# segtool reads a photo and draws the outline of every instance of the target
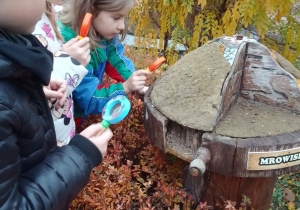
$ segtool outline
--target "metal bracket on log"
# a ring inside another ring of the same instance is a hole
[[[196,153],[195,157],[193,161],[191,161],[189,168],[190,174],[193,176],[203,176],[203,175],[206,170],[206,164],[210,161],[211,155],[210,151],[206,148],[204,147],[200,147],[196,152]]]

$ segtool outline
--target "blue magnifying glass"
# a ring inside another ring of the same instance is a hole
[[[102,110],[102,116],[103,120],[102,120],[101,124],[104,129],[97,134],[99,135],[105,131],[105,129],[109,127],[111,123],[112,124],[115,124],[119,122],[125,118],[128,114],[130,110],[131,106],[130,102],[126,96],[122,95],[118,95],[109,100]]]

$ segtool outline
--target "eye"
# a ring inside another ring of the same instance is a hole
[[[121,18],[118,16],[114,16],[113,19],[115,20],[119,20]]]

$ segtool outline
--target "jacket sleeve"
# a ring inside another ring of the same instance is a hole
[[[102,81],[99,81],[99,77],[102,80],[103,72],[100,72],[99,69],[98,54],[91,52],[91,61],[86,67],[88,71],[87,75],[83,78],[81,82],[76,88],[73,92],[73,98],[76,104],[81,108],[83,113],[78,113],[79,110],[75,111],[75,117],[83,115],[94,114],[100,114],[103,108],[108,101],[112,98],[117,95],[125,95],[124,89],[122,83],[113,84],[109,85],[101,85]],[[63,25],[59,20],[58,23],[62,34],[66,42],[75,37],[76,37],[76,33],[69,28],[71,27]]]
[[[108,101],[112,98],[118,95],[125,95],[124,89],[122,83],[112,83],[108,85],[99,85],[103,83],[98,78],[102,79],[102,75],[97,75],[97,70],[98,64],[96,55],[92,54],[90,63],[87,67],[88,73],[83,79],[78,87],[74,90],[73,95],[74,99],[79,107],[84,111],[83,115],[93,114],[97,114],[101,113],[103,108]]]
[[[102,161],[102,157],[100,151],[88,140],[81,136],[76,136],[71,140],[69,145],[61,147],[54,147],[41,162],[35,165],[28,171],[22,173],[22,159],[20,155],[21,152],[18,146],[18,135],[16,135],[22,126],[23,123],[19,115],[10,108],[0,103],[0,210],[12,209],[33,210],[64,209],[73,200],[83,187],[87,184],[91,170]],[[35,145],[27,145],[33,148]]]
[[[52,79],[53,78],[57,78],[66,80],[67,84],[67,92],[69,96],[79,84],[87,73],[87,69],[83,66],[76,60],[69,55],[61,51],[60,51],[54,55],[54,63],[53,70],[51,74]]]
[[[83,109],[84,115],[93,114],[97,114],[101,113],[104,106],[109,100],[117,95],[125,95],[124,89],[122,83],[126,81],[130,77],[134,71],[134,66],[132,61],[123,55],[124,51],[124,47],[122,43],[118,43],[115,39],[108,49],[108,57],[107,62],[102,64],[105,65],[105,72],[113,79],[117,82],[112,82],[107,85],[99,85],[103,83],[97,79],[103,76],[97,74],[97,69],[99,69],[97,56],[95,54],[91,54],[91,60],[87,68],[89,72],[87,76],[83,80],[79,86],[75,89],[74,94],[74,98],[79,106]]]
[[[135,71],[133,62],[125,56],[124,55],[124,48],[123,44],[114,39],[108,50],[108,59],[106,64],[105,71],[110,77],[118,82],[125,82],[132,74]]]

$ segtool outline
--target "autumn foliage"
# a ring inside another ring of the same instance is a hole
[[[143,98],[137,95],[130,95],[129,98],[132,106],[131,110],[126,118],[118,124],[109,126],[115,134],[109,144],[108,151],[101,165],[95,167],[90,175],[90,180],[88,184],[72,202],[69,207],[69,210],[86,210],[99,209],[103,210],[122,209],[131,209],[146,210],[154,209],[158,210],[181,209],[212,209],[204,202],[194,202],[191,195],[186,192],[182,186],[183,176],[183,168],[189,164],[172,155],[163,153],[154,145],[150,142],[145,133],[143,119]],[[273,198],[275,203],[271,205],[275,208],[289,205],[296,207],[300,204],[296,204],[300,200],[299,175],[288,175],[289,181],[285,176],[280,178],[281,181],[277,183]],[[127,56],[135,62],[136,69],[144,68],[150,65],[156,58],[141,54],[139,50],[127,48],[126,52]],[[242,195],[242,203],[237,203],[222,197],[218,199],[216,205],[221,209],[249,209],[251,205],[251,198]],[[92,123],[97,123],[101,122],[101,115],[93,115],[88,117],[84,124],[78,132]],[[161,68],[155,71],[148,79],[148,85],[152,85],[156,78],[168,67],[164,64]],[[284,189],[290,186],[290,192],[287,197],[284,193],[289,189]],[[105,76],[104,84],[109,82],[109,78]],[[288,205],[286,199],[294,196],[294,200],[289,199]]]
[[[135,96],[131,96],[132,108],[128,117],[119,124],[111,126],[114,136],[109,145],[107,154],[102,164],[94,169],[91,174],[89,183],[80,194],[77,199],[73,201],[70,207],[72,209],[154,209],[167,209],[171,207],[176,209],[176,205],[189,206],[191,202],[190,196],[183,191],[181,181],[181,171],[183,166],[183,162],[174,157],[162,154],[160,150],[154,146],[150,144],[145,134],[142,121],[143,121],[143,102]],[[87,123],[101,121],[101,116],[89,116]]]
[[[178,53],[174,53],[177,44],[183,44],[189,52],[210,40],[224,35],[231,36],[239,32],[243,29],[256,33],[262,43],[279,52],[290,61],[294,61],[300,53],[300,29],[297,17],[297,10],[293,5],[294,0],[162,0],[158,1],[144,0],[138,0],[136,6],[130,14],[130,23],[134,28],[134,35],[137,37],[135,46],[150,50],[153,55],[157,56],[157,51],[156,47],[165,54],[170,64],[174,64],[178,58]],[[172,40],[172,45],[168,44],[168,40]]]
[[[142,98],[136,95],[131,95],[129,98],[131,102],[131,110],[126,118],[118,124],[109,126],[115,134],[109,144],[108,150],[102,164],[95,168],[90,176],[90,180],[88,184],[71,204],[69,209],[152,209],[175,209],[179,206],[186,208],[191,207],[192,200],[191,196],[185,192],[182,186],[182,169],[186,163],[176,157],[162,153],[159,149],[150,143],[145,133],[143,123],[143,103]],[[81,130],[91,123],[101,122],[101,115],[88,116]],[[140,67],[148,65],[152,62],[146,57],[142,58],[138,56]],[[155,76],[149,78],[148,84],[152,83]]]

